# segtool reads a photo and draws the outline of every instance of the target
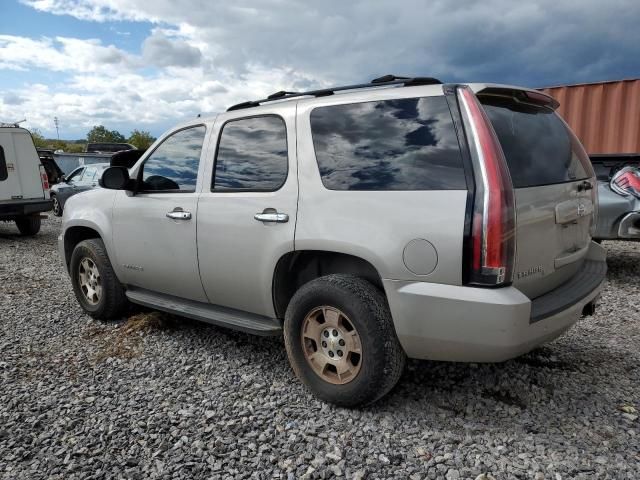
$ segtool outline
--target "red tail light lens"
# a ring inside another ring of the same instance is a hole
[[[471,250],[471,266],[466,276],[467,283],[483,286],[496,286],[509,284],[512,280],[515,251],[515,207],[513,189],[504,154],[489,119],[472,90],[467,87],[459,87],[458,94],[466,134],[474,166],[475,184],[475,193],[471,231],[472,238],[468,246]]]
[[[50,190],[49,179],[48,181],[48,176],[45,169],[41,164],[39,167],[41,179],[42,187],[45,193],[46,193]]]
[[[615,192],[624,195],[632,195],[640,199],[640,169],[628,166],[621,169],[612,177],[610,185]]]

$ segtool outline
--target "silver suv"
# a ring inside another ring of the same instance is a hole
[[[559,336],[583,315],[592,313],[606,273],[605,251],[590,239],[596,208],[594,171],[579,141],[553,110],[559,105],[549,96],[523,88],[489,84],[445,85],[435,79],[386,76],[367,84],[298,93],[278,92],[265,99],[236,105],[211,119],[197,118],[165,133],[130,170],[114,166],[103,172],[101,188],[72,197],[67,203],[59,246],[80,304],[91,315],[102,320],[121,317],[128,302],[260,335],[283,335],[289,360],[297,376],[321,399],[348,407],[373,402],[389,391],[399,379],[406,358],[475,362],[504,361]]]

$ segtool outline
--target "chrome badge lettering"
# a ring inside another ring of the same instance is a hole
[[[584,216],[586,212],[586,208],[584,204],[580,203],[577,208],[577,213],[578,217],[580,217]]]
[[[144,271],[143,267],[135,265],[128,264],[124,264],[123,266],[128,269],[138,271]]]
[[[520,272],[516,272],[518,273],[516,275],[517,279],[525,278],[539,273],[540,274],[544,274],[544,268],[542,265],[538,265],[530,268],[527,270]]]

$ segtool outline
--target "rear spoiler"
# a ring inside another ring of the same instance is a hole
[[[522,89],[503,87],[489,87],[476,92],[476,94],[482,96],[493,96],[510,97],[519,103],[531,104],[538,106],[544,106],[556,110],[560,104],[556,99],[544,93],[537,91],[526,89]]]

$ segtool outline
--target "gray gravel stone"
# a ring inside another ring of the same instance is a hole
[[[640,467],[640,311],[640,243],[604,242],[609,252],[609,279],[595,317],[585,318],[561,338],[518,359],[494,365],[410,361],[403,377],[392,393],[371,407],[352,411],[323,404],[308,393],[292,375],[280,339],[259,338],[181,319],[152,314],[114,323],[96,322],[81,312],[55,250],[60,219],[44,220],[42,232],[34,238],[21,238],[12,224],[0,224],[0,479],[79,479],[322,478],[377,479],[400,478],[457,478],[485,480],[520,478],[636,478]]]

